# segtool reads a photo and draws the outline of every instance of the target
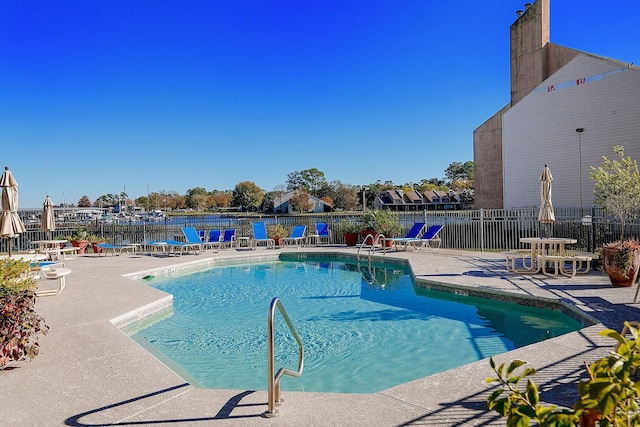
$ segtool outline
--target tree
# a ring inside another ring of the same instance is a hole
[[[256,210],[261,204],[264,198],[264,192],[254,182],[248,181],[237,183],[233,191],[233,206],[241,207],[245,210]]]
[[[185,199],[186,203],[186,207],[194,209],[198,211],[202,211],[206,206],[207,201],[209,194],[205,188],[201,187],[195,187],[188,190]]]
[[[419,184],[415,185],[414,188],[421,193],[428,191],[441,190],[448,191],[449,188],[446,185],[444,180],[437,178],[431,178],[429,179],[422,179]]]
[[[292,191],[294,191],[302,187],[302,182],[301,173],[298,171],[293,171],[295,172],[290,172],[287,176],[286,186],[287,190]]]
[[[449,166],[445,171],[445,175],[449,182],[450,183],[457,181],[473,181],[474,177],[474,165],[473,161],[466,161],[465,163],[457,162],[452,162]]]
[[[209,195],[208,202],[208,206],[211,208],[226,208],[230,207],[233,199],[233,194],[229,191],[214,191]]]
[[[91,207],[92,205],[92,204],[88,196],[85,195],[81,197],[78,202],[78,207]]]
[[[590,176],[595,182],[594,192],[596,203],[603,207],[609,212],[618,217],[621,223],[621,233],[620,240],[624,239],[624,232],[627,219],[640,209],[640,172],[636,161],[629,156],[625,157],[623,146],[616,145],[613,150],[620,156],[620,160],[611,160],[604,155],[602,165],[596,168],[592,166]]]
[[[333,202],[332,204],[334,209],[340,209],[350,211],[356,210],[360,204],[361,200],[358,195],[358,187],[354,185],[343,183],[338,180],[330,182],[329,186],[331,193],[324,196],[326,197],[331,197]]]
[[[151,207],[149,197],[145,196],[141,196],[135,199],[136,206],[143,206],[146,211],[149,211]]]
[[[313,207],[313,203],[310,198],[310,195],[305,191],[301,190],[297,190],[293,196],[289,200],[289,205],[293,211],[302,212],[306,212],[310,211]]]
[[[301,171],[302,172],[295,171],[288,174],[287,183],[287,189],[291,191],[302,189],[306,191],[314,196],[319,197],[319,190],[328,184],[324,173],[316,168],[312,168]]]

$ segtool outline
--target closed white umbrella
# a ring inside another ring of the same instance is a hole
[[[42,212],[41,221],[41,227],[49,236],[51,231],[55,230],[55,226],[54,207],[53,203],[49,196],[47,195],[44,203]]]
[[[551,187],[553,179],[551,172],[547,164],[544,169],[540,177],[540,193],[541,203],[538,220],[545,225],[545,237],[549,237],[549,225],[555,221],[555,216],[551,198]]]
[[[20,234],[24,233],[26,230],[17,212],[18,204],[18,185],[12,174],[9,170],[9,166],[5,166],[5,170],[0,180],[0,187],[2,187],[2,212],[0,218],[0,237],[8,237],[8,250],[10,256],[11,254],[11,239]]]

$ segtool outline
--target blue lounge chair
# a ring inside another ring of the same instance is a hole
[[[234,229],[225,229],[222,238],[221,242],[221,246],[226,246],[227,244],[230,248],[234,247],[236,242],[235,235],[236,230]]]
[[[268,249],[269,247],[274,248],[275,246],[275,240],[267,237],[267,233],[266,226],[264,222],[254,222],[252,224],[253,232],[253,236],[251,240],[251,246],[255,251],[256,246],[261,243],[265,243]]]
[[[433,225],[419,238],[409,240],[406,244],[413,246],[413,250],[417,251],[426,246],[428,247],[432,247],[431,244],[433,242],[437,243],[437,247],[439,248],[441,244],[441,240],[438,235],[444,226],[440,225]]]
[[[213,250],[214,247],[216,247],[218,253],[221,247],[221,229],[215,229],[213,230],[209,230],[208,237],[207,239],[203,240],[203,249],[209,247]]]
[[[186,243],[170,239],[163,242],[166,243],[167,252],[180,255],[190,252],[200,253],[203,249],[202,242],[196,243]]]
[[[314,234],[307,236],[307,242],[315,241],[315,245],[321,244],[324,240],[328,245],[330,242],[330,231],[327,223],[322,222],[320,223],[316,223],[315,226],[316,230],[316,234]]]
[[[209,231],[207,242],[219,242],[223,239],[221,238],[222,234],[220,229],[214,229]]]
[[[128,243],[124,243],[121,245],[113,245],[110,243],[96,243],[96,246],[103,250],[101,251],[103,252],[98,252],[98,256],[101,256],[101,253],[106,256],[110,253],[114,256],[122,254],[122,251],[127,250],[131,251],[134,255],[136,253],[136,249],[138,249],[139,245],[131,245]]]
[[[296,225],[293,229],[290,236],[283,238],[283,245],[287,245],[287,243],[294,244],[299,247],[304,245],[306,226],[304,225]]]
[[[182,227],[182,231],[188,244],[200,245],[202,251],[207,250],[205,249],[209,248],[213,249],[216,246],[219,252],[220,246],[220,241],[214,242],[203,242],[200,233],[193,227]]]
[[[391,237],[384,238],[385,242],[391,242],[390,245],[395,245],[397,250],[399,249],[398,246],[399,245],[403,246],[403,250],[407,249],[408,242],[419,238],[425,227],[425,222],[415,222],[414,224],[404,237],[399,237],[395,238]]]

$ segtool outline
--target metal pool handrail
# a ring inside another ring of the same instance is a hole
[[[275,408],[276,404],[280,405],[285,401],[280,398],[280,380],[283,374],[298,377],[302,374],[304,362],[304,349],[302,341],[291,321],[280,299],[276,297],[272,301],[270,305],[268,319],[268,406],[268,410],[261,415],[268,418],[277,416],[278,412]],[[274,320],[276,307],[277,307],[290,330],[298,345],[299,353],[298,370],[294,371],[284,368],[280,368],[274,376],[275,368],[274,341]]]
[[[384,246],[384,242],[385,236],[379,232],[374,238],[372,234],[367,234],[363,240],[363,241],[359,246],[357,253],[357,259],[360,260],[360,252],[362,248],[366,245],[369,240],[371,240],[370,246],[368,247],[369,251],[368,255],[369,259],[375,251],[376,246],[380,244],[380,245]]]

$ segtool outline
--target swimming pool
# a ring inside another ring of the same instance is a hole
[[[224,266],[177,277],[158,277],[148,283],[174,295],[174,311],[171,316],[134,334],[133,338],[151,351],[195,385],[211,388],[265,390],[267,386],[266,323],[270,300],[277,295],[282,301],[305,345],[305,368],[301,378],[282,377],[282,389],[325,392],[371,393],[539,341],[580,329],[584,326],[561,312],[425,289],[416,287],[408,267],[397,263],[388,265],[360,263],[354,260],[307,256],[306,261],[275,261]],[[296,368],[297,346],[280,317],[276,316],[276,367]]]

